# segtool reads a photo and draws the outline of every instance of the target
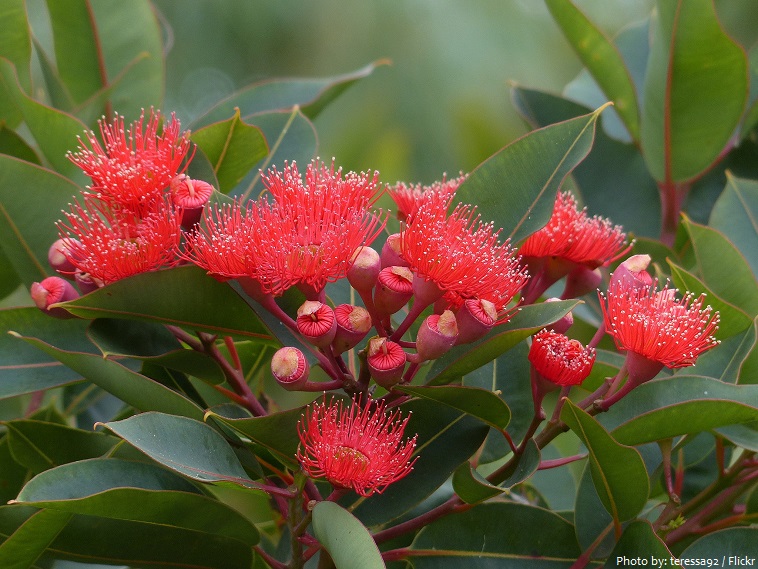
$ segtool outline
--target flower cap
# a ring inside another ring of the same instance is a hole
[[[590,373],[595,361],[596,355],[595,349],[585,347],[577,340],[568,337],[555,331],[543,329],[533,336],[532,343],[528,358],[535,370],[539,373],[541,377],[556,385],[563,386],[579,385]]]
[[[335,337],[337,329],[337,323],[333,309],[329,306],[318,301],[305,301],[299,308],[297,312],[296,324],[297,328],[301,335],[312,344],[318,347],[325,347],[331,344]]]
[[[371,318],[368,312],[365,308],[348,304],[343,304],[335,307],[334,312],[337,325],[337,330],[332,345],[335,354],[340,354],[356,346],[367,334],[372,326]]]
[[[284,347],[276,351],[272,358],[271,363],[271,371],[278,384],[288,391],[295,391],[302,387],[307,383],[309,375],[309,364],[302,351],[294,347]]]
[[[300,443],[296,456],[306,474],[313,478],[325,478],[336,488],[351,488],[360,495],[366,497],[383,492],[387,486],[410,473],[416,459],[412,458],[417,438],[402,440],[409,417],[402,418],[399,411],[386,414],[384,402],[361,407],[354,399],[346,408],[342,401],[327,403],[325,399],[309,406],[298,424]]]
[[[384,388],[389,390],[401,380],[405,367],[407,356],[404,350],[399,344],[384,337],[377,336],[372,338],[368,341],[367,352],[367,364],[371,375],[377,384]]]
[[[65,319],[75,317],[70,313],[61,307],[55,307],[51,308],[51,306],[57,303],[64,302],[78,298],[79,294],[70,282],[60,277],[47,277],[40,282],[33,282],[30,288],[30,295],[36,306],[42,311],[54,317]]]

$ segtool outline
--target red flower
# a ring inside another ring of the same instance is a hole
[[[498,232],[493,230],[492,224],[484,224],[469,205],[458,205],[450,215],[446,213],[452,197],[437,193],[432,193],[425,196],[411,222],[402,234],[401,243],[401,255],[419,277],[436,284],[445,294],[445,298],[453,307],[459,307],[466,299],[473,298],[492,302],[498,312],[502,310],[523,286],[529,277],[526,270],[520,266],[520,259],[508,242],[498,243]]]
[[[69,154],[69,159],[83,170],[92,180],[91,194],[114,207],[123,208],[141,214],[150,210],[155,202],[169,186],[173,178],[179,173],[191,145],[188,132],[180,133],[180,124],[173,114],[158,135],[162,118],[160,113],[151,109],[150,116],[144,128],[144,112],[138,121],[133,122],[126,131],[123,117],[117,115],[111,124],[99,121],[102,146],[92,131],[86,133],[87,144],[79,138],[79,152]]]
[[[556,197],[553,213],[547,225],[530,236],[518,250],[523,257],[557,257],[592,269],[605,265],[626,252],[625,241],[627,236],[618,225],[614,226],[609,220],[598,216],[589,217],[585,209],[579,210],[575,198],[568,192],[559,192]]]
[[[66,246],[63,251],[70,263],[96,283],[103,285],[137,274],[176,264],[181,233],[179,216],[163,201],[163,208],[157,209],[142,217],[126,211],[114,212],[98,200],[85,198],[84,205],[78,203],[72,204],[70,213],[64,212],[67,222],[59,222],[57,227]]]
[[[553,331],[544,329],[534,335],[528,357],[535,369],[542,377],[555,384],[562,386],[579,385],[590,373],[597,355],[593,348],[586,348],[579,341]]]
[[[458,177],[447,181],[445,175],[441,180],[427,186],[419,184],[411,185],[399,182],[393,187],[387,187],[387,191],[397,206],[397,216],[400,221],[404,221],[413,216],[416,212],[420,203],[425,195],[429,193],[439,193],[446,197],[452,197],[466,178],[465,174]]]
[[[403,433],[409,417],[402,419],[398,411],[388,415],[384,411],[384,403],[380,402],[374,409],[370,404],[363,408],[354,400],[346,410],[342,402],[336,403],[332,400],[327,404],[325,400],[311,406],[298,424],[298,431],[301,443],[297,453],[297,458],[307,475],[314,478],[325,478],[337,488],[351,488],[364,497],[383,492],[388,485],[406,476],[412,469],[415,459],[411,459],[416,443],[416,437],[403,441]]]
[[[676,290],[666,287],[658,292],[655,286],[636,288],[628,285],[627,281],[619,280],[611,284],[606,297],[600,292],[602,310],[607,330],[613,337],[618,348],[635,353],[650,361],[671,368],[676,368],[694,365],[698,356],[719,344],[713,335],[718,328],[719,316],[710,306],[703,308],[704,294],[696,298],[689,293],[681,300],[676,299]]]

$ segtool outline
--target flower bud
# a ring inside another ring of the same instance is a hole
[[[347,272],[347,278],[351,286],[357,291],[364,293],[371,291],[374,287],[382,267],[380,256],[372,247],[364,246],[357,249],[353,257],[353,263]]]
[[[318,347],[323,348],[331,344],[336,334],[337,326],[335,315],[331,307],[318,301],[309,301],[303,303],[297,312],[296,326],[301,335],[312,344]]]
[[[632,288],[636,289],[647,288],[653,284],[653,280],[650,274],[646,270],[651,261],[651,257],[645,254],[643,255],[635,255],[630,257],[620,264],[610,277],[609,290],[614,286],[614,283],[624,283],[624,288]]]
[[[93,278],[91,275],[80,270],[77,270],[74,275],[76,283],[82,295],[83,294],[87,294],[96,290],[102,286],[102,283]]]
[[[57,239],[48,250],[48,261],[51,268],[57,272],[63,277],[70,280],[74,280],[74,275],[76,271],[76,267],[69,261],[71,246],[71,242],[80,243],[76,240],[71,238]]]
[[[410,265],[402,258],[401,251],[401,245],[402,233],[396,233],[388,236],[381,252],[381,266],[384,268],[395,266],[401,266],[406,267]]]
[[[42,281],[32,283],[30,290],[30,295],[38,308],[42,311],[52,316],[63,319],[73,318],[74,316],[64,309],[59,307],[50,308],[51,305],[61,302],[64,302],[78,298],[79,294],[75,289],[71,283],[60,277],[48,277]]]
[[[452,311],[446,310],[441,315],[433,314],[427,317],[422,323],[417,335],[416,342],[417,355],[420,361],[424,361],[438,358],[449,350],[456,342],[458,335],[458,328],[456,318]]]
[[[456,313],[456,319],[458,327],[458,337],[456,341],[457,344],[463,344],[470,343],[482,337],[491,330],[497,320],[497,311],[493,303],[484,299],[466,299]]]
[[[374,303],[377,311],[383,316],[393,314],[399,310],[409,301],[413,294],[413,274],[407,267],[395,266],[383,268],[379,275],[374,296]]]
[[[352,348],[360,342],[366,335],[372,326],[371,318],[367,310],[364,308],[347,304],[338,305],[334,310],[335,317],[337,324],[337,330],[332,345],[335,354],[340,354]]]
[[[276,352],[272,358],[271,363],[271,370],[274,377],[280,386],[289,391],[296,391],[302,387],[307,383],[309,375],[309,365],[302,351],[294,347],[283,347]]]
[[[551,329],[555,332],[560,334],[564,334],[574,323],[573,314],[569,311],[565,316],[546,327]],[[562,300],[558,298],[553,297],[548,299],[544,302],[556,302]]]
[[[400,345],[383,337],[376,336],[369,341],[367,351],[367,359],[368,367],[372,377],[378,385],[389,390],[401,380],[404,371],[406,360],[406,354]]]
[[[213,186],[206,182],[201,180],[193,180],[184,174],[180,174],[172,180],[170,186],[172,198],[174,205],[181,210],[181,225],[183,229],[188,230],[195,226],[200,220],[204,207],[208,202],[213,192]]]
[[[567,275],[564,291],[562,295],[563,299],[578,298],[597,289],[602,280],[602,274],[598,268],[593,269],[583,266],[578,266]]]

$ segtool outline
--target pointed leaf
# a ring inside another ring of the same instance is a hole
[[[510,418],[510,410],[503,400],[491,391],[474,387],[458,386],[441,386],[437,387],[423,386],[398,386],[394,389],[418,397],[433,400],[464,412],[484,422],[497,429],[504,430],[508,425]]]
[[[625,529],[616,546],[608,557],[609,564],[605,567],[618,567],[614,562],[619,558],[634,559],[639,558],[654,559],[658,562],[658,566],[663,566],[661,561],[665,562],[671,559],[673,555],[665,544],[655,532],[648,521],[637,520],[630,523]]]
[[[727,172],[727,184],[714,206],[709,221],[709,226],[721,232],[744,256],[751,268],[754,275],[758,277],[758,181],[738,178]]]
[[[38,165],[42,163],[36,153],[18,133],[8,128],[6,124],[0,124],[0,153],[8,155]]]
[[[34,514],[27,520],[7,539],[0,546],[0,561],[5,569],[29,569],[37,559],[55,539],[72,517],[69,513],[50,510],[40,510]]]
[[[192,331],[199,330],[263,340],[269,339],[265,329],[249,306],[229,285],[219,282],[205,274],[200,268],[193,266],[184,266],[171,269],[140,274],[111,284],[78,299],[59,305],[74,314],[86,318],[121,318],[151,321],[183,327]]]
[[[721,28],[712,0],[658,1],[657,20],[651,24],[652,44],[645,87],[641,129],[642,149],[651,172],[657,180],[672,182],[688,180],[699,174],[715,161],[733,133],[741,117],[747,97],[747,63],[745,53]]]
[[[551,216],[557,191],[564,179],[588,155],[594,139],[595,125],[602,108],[592,113],[533,131],[502,149],[472,171],[456,193],[456,200],[477,205],[487,221],[493,221],[496,227],[502,227],[502,236],[518,242],[545,225]]]
[[[647,501],[649,490],[648,477],[644,462],[636,449],[620,444],[593,418],[567,399],[561,412],[561,420],[567,424],[582,441],[588,450],[592,478],[599,496],[604,506],[617,522],[631,519],[641,511]]]
[[[224,193],[229,193],[248,173],[254,165],[268,154],[268,147],[261,130],[257,127],[246,124],[240,117],[240,109],[235,109],[234,116],[227,120],[209,125],[193,132],[191,138],[195,142],[212,164],[214,173],[219,183],[219,190]]]
[[[569,0],[547,0],[546,3],[551,13],[574,50],[591,73],[608,98],[614,102],[614,108],[622,119],[634,140],[639,139],[639,125],[638,106],[635,89],[624,61],[612,41]]]
[[[0,57],[8,60],[17,70],[22,88],[26,91],[30,90],[31,83],[30,79],[31,45],[31,35],[24,0],[1,0],[0,5],[0,19],[3,23],[3,32],[0,36]],[[21,115],[17,108],[12,94],[0,83],[0,122],[4,122],[13,128],[22,120]]]
[[[317,503],[313,510],[313,526],[315,537],[329,553],[337,569],[351,569],[355,567],[370,569],[378,569],[386,567],[377,546],[372,537],[364,526],[354,516],[334,502],[324,501]]]
[[[758,378],[754,372],[750,369],[751,363],[756,354],[754,350],[758,336],[758,316],[745,331],[727,339],[720,344],[718,349],[710,350],[698,358],[696,369],[699,375],[718,379],[722,382],[744,384],[755,383]]]

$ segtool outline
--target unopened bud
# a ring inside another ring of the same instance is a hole
[[[417,354],[420,361],[424,361],[438,358],[449,350],[456,342],[458,335],[458,326],[455,316],[452,311],[446,310],[441,315],[433,314],[429,316],[424,320],[419,329],[416,340],[416,344]]]
[[[80,243],[73,238],[57,239],[48,250],[48,261],[51,268],[57,272],[63,277],[70,280],[74,280],[74,276],[77,269],[69,260],[71,253],[71,246]]]
[[[406,354],[400,345],[385,338],[377,336],[369,340],[367,352],[367,364],[372,377],[378,385],[388,390],[401,381],[406,362]]]
[[[301,335],[312,344],[322,348],[327,346],[332,343],[336,333],[337,325],[335,315],[331,307],[318,301],[309,301],[304,302],[298,310],[296,322],[297,328]]]
[[[276,352],[272,358],[271,363],[271,370],[274,377],[280,386],[289,391],[295,391],[306,385],[309,375],[309,365],[302,351],[294,347],[283,347]]]
[[[208,202],[213,192],[213,186],[206,182],[201,180],[193,180],[184,174],[180,174],[173,179],[170,186],[174,205],[181,210],[181,225],[183,229],[188,230],[195,226],[200,220],[204,207]]]
[[[94,291],[104,285],[94,278],[88,273],[78,270],[75,273],[75,281],[82,295],[83,294],[87,294]]]
[[[364,293],[371,291],[375,286],[379,273],[382,268],[380,256],[373,248],[365,246],[357,249],[353,257],[353,262],[346,275],[351,286],[357,291]]]
[[[611,276],[609,289],[613,287],[616,282],[623,283],[624,288],[630,289],[633,288],[637,289],[650,287],[653,283],[652,277],[646,270],[651,261],[651,256],[644,254],[642,255],[635,255],[630,257],[620,264]]]
[[[50,308],[50,306],[60,302],[64,302],[78,298],[79,294],[74,288],[72,284],[60,277],[48,277],[42,281],[32,283],[30,290],[30,294],[37,307],[42,311],[52,316],[63,319],[73,318],[74,316],[64,309],[59,307]]]
[[[332,345],[335,354],[340,354],[352,348],[360,342],[366,335],[372,326],[371,318],[367,310],[364,308],[347,304],[343,304],[336,307],[334,311],[337,324],[337,330]]]
[[[409,301],[413,294],[413,274],[407,267],[395,266],[383,268],[379,275],[374,296],[374,303],[377,311],[382,315],[389,315],[393,314],[399,310]]]
[[[458,326],[458,337],[456,341],[457,344],[463,344],[470,343],[482,337],[490,331],[497,320],[497,311],[495,305],[491,302],[484,299],[467,299],[461,306],[456,313],[456,318]]]
[[[569,312],[560,319],[549,325],[546,328],[552,329],[555,333],[563,334],[573,325],[574,321],[572,312]],[[556,302],[562,300],[558,298],[553,297],[548,299],[544,302]]]
[[[388,236],[381,252],[381,266],[384,268],[395,266],[402,266],[406,267],[410,264],[402,258],[401,251],[401,247],[402,233],[396,233]]]

